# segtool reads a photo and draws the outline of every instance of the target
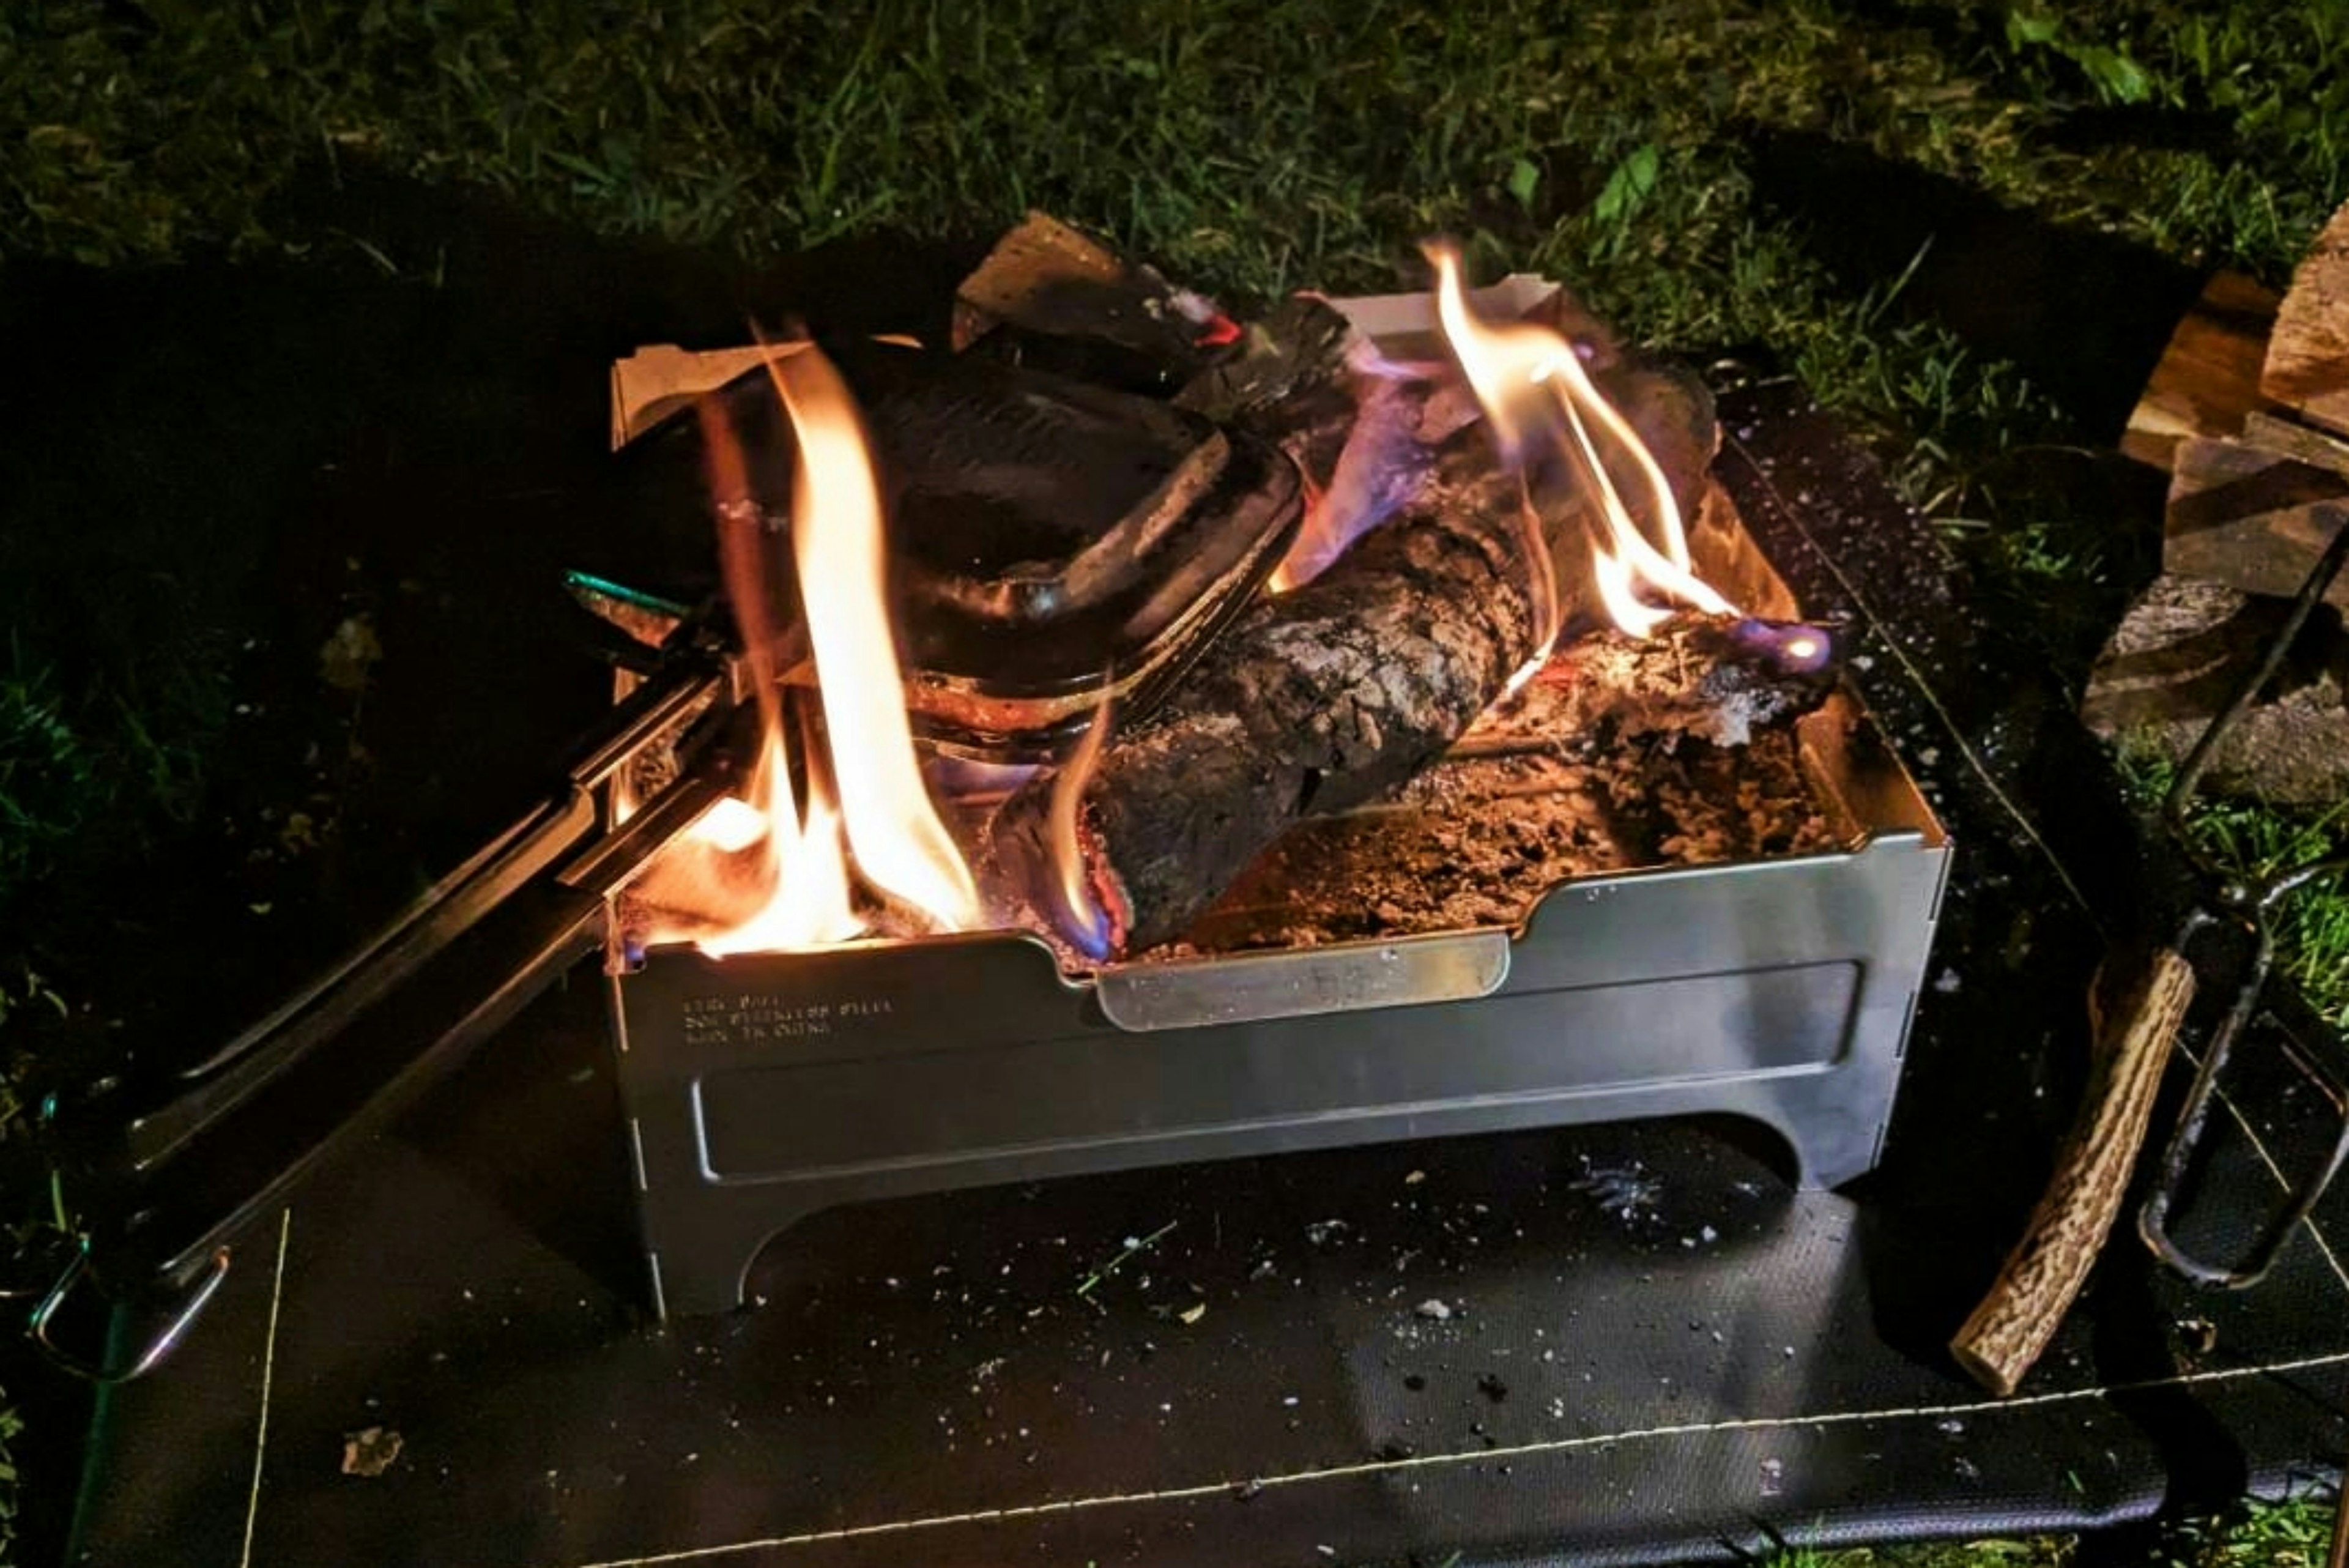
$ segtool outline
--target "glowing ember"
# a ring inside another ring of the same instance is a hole
[[[1723,597],[1692,573],[1679,505],[1661,468],[1626,420],[1596,389],[1570,339],[1534,323],[1489,323],[1469,311],[1456,254],[1439,247],[1429,252],[1438,273],[1438,321],[1508,461],[1526,468],[1535,450],[1560,452],[1580,472],[1603,519],[1605,537],[1592,543],[1595,586],[1607,614],[1624,630],[1644,637],[1672,612],[1645,602],[1641,588],[1713,615],[1735,613]],[[1607,460],[1607,453],[1626,461],[1637,477],[1637,500],[1661,547],[1649,537]],[[1554,615],[1545,617],[1547,647],[1560,628]],[[1546,528],[1537,527],[1534,537],[1546,541]]]

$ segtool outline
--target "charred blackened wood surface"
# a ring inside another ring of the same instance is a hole
[[[1093,893],[1110,914],[1117,949],[1145,949],[1178,934],[1296,821],[1365,804],[1410,777],[1452,745],[1537,650],[1532,559],[1517,483],[1495,464],[1481,425],[1458,433],[1414,509],[1363,540],[1330,572],[1304,588],[1253,607],[1154,715],[1106,745],[1083,796],[1081,828]],[[1039,781],[1008,801],[992,835],[1005,864],[1030,880],[1050,877],[1050,781]]]
[[[1158,956],[1171,957],[1517,925],[1549,891],[1572,877],[1668,865],[1706,865],[1847,847],[1859,829],[1821,790],[1806,763],[1795,726],[1836,689],[1836,669],[1824,659],[1790,668],[1775,639],[1722,617],[1680,615],[1647,639],[1597,631],[1561,649],[1523,690],[1486,711],[1441,759],[1374,803],[1339,816],[1300,822],[1247,869],[1236,886]]]
[[[1351,382],[1353,357],[1363,344],[1344,315],[1318,297],[1299,295],[1278,304],[1261,319],[1247,326],[1233,355],[1185,385],[1174,399],[1176,406],[1267,440],[1288,452],[1317,482],[1331,472],[1355,421],[1356,399]]]

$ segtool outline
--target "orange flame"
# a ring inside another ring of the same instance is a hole
[[[1643,600],[1641,587],[1708,613],[1734,613],[1728,602],[1692,572],[1681,510],[1663,472],[1633,428],[1594,386],[1571,340],[1549,327],[1526,322],[1493,323],[1478,319],[1468,307],[1456,254],[1444,248],[1430,248],[1438,275],[1437,308],[1441,327],[1507,460],[1517,462],[1536,441],[1553,442],[1570,454],[1586,476],[1603,519],[1605,537],[1592,543],[1594,579],[1603,607],[1620,628],[1645,636],[1673,612]],[[1608,451],[1627,457],[1637,476],[1638,501],[1662,545],[1645,533],[1603,454],[1594,426]],[[1559,630],[1554,608],[1544,616],[1544,653]],[[1532,536],[1541,542],[1547,531],[1537,523]]]
[[[697,941],[700,950],[713,958],[750,951],[795,950],[859,936],[865,925],[853,910],[847,867],[840,848],[841,822],[819,774],[811,778],[807,813],[802,823],[790,785],[787,753],[780,732],[768,735],[748,801],[724,799],[697,821],[692,836],[722,851],[729,841],[757,851],[761,882],[772,890],[763,904],[735,927]]]
[[[799,440],[792,505],[793,539],[803,607],[844,815],[847,840],[863,878],[925,913],[941,929],[966,929],[978,922],[979,902],[972,875],[925,789],[905,712],[902,673],[885,609],[885,547],[881,500],[855,403],[834,367],[811,344],[787,354],[769,353],[766,366]]]

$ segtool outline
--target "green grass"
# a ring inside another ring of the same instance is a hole
[[[2155,1568],[2323,1568],[2333,1514],[2330,1502],[2299,1500],[2271,1504],[2247,1500],[2225,1519],[2189,1521],[2163,1528],[2145,1560]],[[2077,1537],[2048,1536],[2019,1541],[1945,1542],[1828,1551],[1800,1549],[1781,1552],[1772,1560],[1776,1568],[2068,1568],[2079,1556]]]
[[[2188,829],[2214,863],[2234,875],[2253,879],[2349,854],[2349,801],[2323,810],[2281,810],[2242,801],[2200,798],[2192,803],[2187,814]],[[2337,873],[2311,881],[2290,894],[2272,918],[2277,935],[2279,969],[2302,990],[2318,1012],[2336,1027],[2349,1029],[2349,873]],[[2157,807],[2170,789],[2177,770],[2144,741],[2131,739],[2118,750],[2124,778],[2141,807]]]
[[[1909,273],[1838,276],[1803,226],[1766,201],[1754,152],[1759,132],[1813,132],[1939,176],[2045,222],[2120,236],[2195,266],[2231,265],[2279,285],[2349,181],[2349,5],[2139,0],[2097,5],[1709,0],[1562,6],[1536,0],[1409,5],[1377,0],[1148,0],[1085,8],[1024,0],[857,6],[742,0],[525,5],[515,0],[299,0],[276,7],[163,0],[29,0],[0,8],[0,255],[132,265],[225,252],[446,278],[446,255],[408,253],[390,234],[305,219],[285,198],[317,171],[364,163],[423,182],[473,188],[589,227],[771,255],[885,227],[926,234],[988,229],[1043,206],[1243,302],[1291,287],[1381,288],[1421,277],[1417,244],[1438,232],[1460,237],[1480,271],[1523,266],[1570,280],[1630,334],[1684,350],[1756,347],[1777,356],[1869,439],[1992,587],[2069,646],[2109,621],[2129,555],[2098,514],[2033,477],[2084,439],[2076,410],[1909,305]],[[69,873],[98,822],[122,845],[173,831],[196,808],[221,736],[227,627],[120,631],[97,651],[13,643],[0,670],[0,909],[42,878]],[[2295,902],[2285,963],[2337,1020],[2349,1005],[2349,896],[2336,884]],[[2198,831],[2251,865],[2339,828],[2225,804],[2204,811]],[[2290,1562],[2322,1520],[2308,1507],[2261,1511],[2180,1563]],[[1887,1562],[2054,1561],[2058,1544],[2034,1544],[1871,1554]]]

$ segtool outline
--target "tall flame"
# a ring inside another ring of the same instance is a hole
[[[1572,341],[1551,328],[1529,322],[1493,323],[1478,319],[1469,308],[1455,253],[1430,248],[1438,275],[1438,322],[1507,460],[1523,467],[1537,446],[1562,451],[1586,480],[1601,515],[1605,536],[1591,545],[1594,578],[1604,609],[1622,629],[1643,637],[1672,613],[1642,599],[1640,587],[1709,613],[1734,614],[1727,601],[1693,573],[1679,504],[1661,469],[1631,426],[1595,387]],[[1604,455],[1603,450],[1627,457],[1634,472],[1639,512],[1647,515],[1661,547],[1645,532]],[[1544,651],[1559,629],[1554,615],[1545,617]]]
[[[905,714],[902,673],[886,611],[886,554],[880,497],[855,402],[835,368],[811,344],[792,353],[767,355],[766,365],[799,440],[792,504],[793,539],[801,591],[850,846],[859,872],[871,884],[924,912],[943,929],[966,929],[978,921],[979,902],[972,875],[926,790]]]
[[[967,929],[979,921],[979,899],[968,867],[933,805],[916,758],[903,704],[902,677],[887,617],[884,524],[878,491],[854,401],[836,370],[812,345],[770,350],[765,363],[798,441],[790,530],[807,640],[813,654],[825,732],[818,736],[811,705],[795,697],[787,711],[777,659],[783,641],[775,554],[781,524],[758,504],[740,440],[715,399],[698,404],[718,523],[719,559],[761,726],[760,757],[742,795],[719,801],[648,868],[638,890],[653,919],[648,942],[688,937],[709,955],[799,950],[854,938],[868,928],[855,908],[848,853],[864,880],[920,912],[938,929]],[[803,758],[807,796],[802,812],[792,779],[794,750]]]

